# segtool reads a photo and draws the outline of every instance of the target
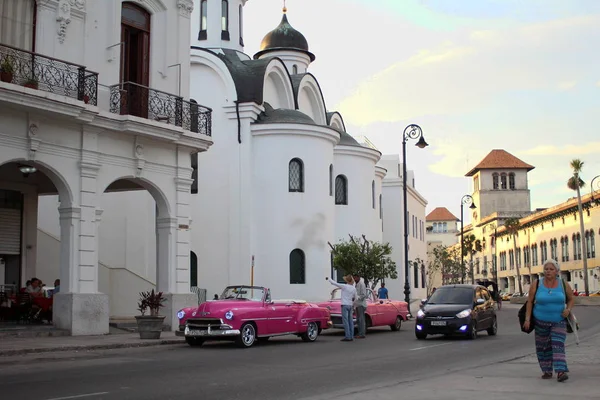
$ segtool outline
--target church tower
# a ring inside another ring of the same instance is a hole
[[[528,172],[535,168],[502,149],[494,149],[478,164],[465,175],[473,178],[473,198],[476,209],[472,210],[472,222],[476,223],[487,216],[495,212],[531,212],[531,204],[530,191],[528,187]]]
[[[271,57],[278,57],[283,61],[291,75],[296,75],[306,73],[309,65],[315,60],[315,56],[309,50],[308,42],[302,33],[293,28],[290,24],[287,17],[287,9],[284,5],[282,19],[279,25],[265,36],[261,43],[260,51],[254,55],[254,59],[261,59]]]
[[[194,0],[194,9],[191,18],[191,46],[206,48],[224,48],[243,52],[244,45],[243,28],[243,8],[248,0]]]

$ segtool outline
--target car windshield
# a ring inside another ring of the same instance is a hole
[[[221,300],[230,299],[242,300],[261,301],[263,300],[266,289],[262,287],[242,286],[230,286],[225,289],[221,295],[219,299]]]
[[[449,287],[447,288],[441,288],[437,289],[427,301],[428,304],[469,304],[473,303],[473,288],[461,288]]]

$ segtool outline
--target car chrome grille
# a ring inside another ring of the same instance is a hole
[[[208,327],[215,328],[220,328],[222,324],[221,319],[215,318],[191,318],[186,321],[186,325],[191,329],[207,329]]]
[[[331,316],[331,320],[334,325],[342,325],[342,318],[337,316]]]

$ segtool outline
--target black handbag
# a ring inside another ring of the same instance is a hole
[[[529,329],[526,329],[523,327],[525,323],[527,306],[528,301],[522,306],[518,313],[518,318],[520,327],[522,332],[524,332],[528,334],[534,331],[535,327],[535,318],[533,314],[533,307],[535,303],[535,298],[539,285],[539,280],[536,280],[536,286],[534,296],[534,300],[532,306],[532,311],[530,320]]]

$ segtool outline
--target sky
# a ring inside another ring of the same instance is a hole
[[[348,132],[354,136],[366,136],[383,154],[401,154],[402,132],[411,123],[419,124],[430,147],[417,149],[412,141],[407,142],[407,168],[415,171],[417,190],[428,200],[427,213],[437,207],[446,207],[459,217],[461,196],[472,193],[472,180],[463,176],[493,149],[502,148],[535,167],[529,174],[532,209],[551,207],[575,195],[565,184],[571,174],[570,161],[576,157],[585,162],[582,177],[587,184],[584,193],[589,192],[590,181],[600,173],[600,1],[596,0],[287,0],[288,18],[291,25],[304,34],[316,59],[308,70],[316,76],[324,93],[327,110],[341,112]],[[245,7],[245,52],[252,55],[258,51],[263,36],[278,25],[282,14],[283,0],[249,0]]]

